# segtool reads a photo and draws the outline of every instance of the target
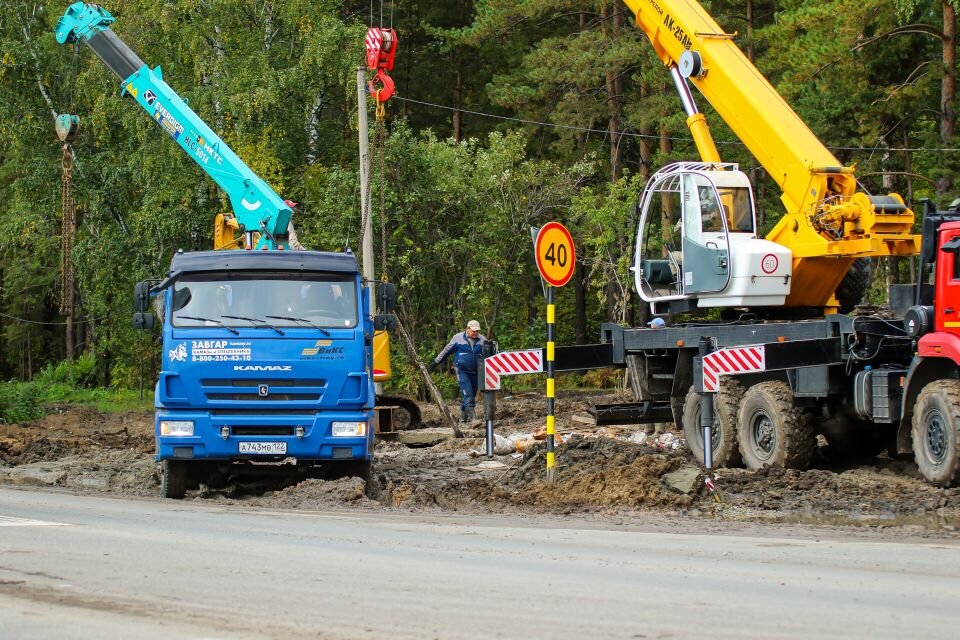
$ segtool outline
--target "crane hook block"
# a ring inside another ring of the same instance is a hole
[[[63,142],[70,142],[75,138],[79,127],[79,117],[71,114],[59,114],[55,120],[55,127],[58,138]]]
[[[392,70],[394,66],[394,61],[398,40],[395,30],[391,28],[381,28],[373,27],[368,30],[365,41],[366,47],[366,59],[368,68],[379,72]]]
[[[380,104],[384,103],[394,95],[395,91],[395,84],[392,78],[381,69],[368,83],[368,89],[371,95]]]

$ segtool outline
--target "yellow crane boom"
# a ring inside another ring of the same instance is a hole
[[[834,294],[856,258],[895,255],[913,255],[919,253],[919,237],[911,233],[915,217],[899,195],[872,196],[858,190],[853,168],[841,164],[737,46],[733,34],[725,32],[698,2],[691,0],[624,0],[661,60],[670,70],[688,113],[688,125],[702,160],[709,162],[721,161],[703,114],[695,112],[692,99],[684,94],[687,80],[695,86],[780,187],[786,213],[766,238],[791,249],[793,256],[793,282],[785,305],[836,308]]]

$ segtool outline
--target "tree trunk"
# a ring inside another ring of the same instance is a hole
[[[453,130],[452,136],[457,143],[461,142],[463,134],[462,129],[462,110],[461,112],[463,97],[463,75],[459,63],[455,73],[455,80],[453,100],[453,105],[454,109],[452,126]]]
[[[273,2],[266,2],[264,8],[265,17],[264,22],[263,51],[270,51],[273,37]]]
[[[639,171],[641,176],[646,180],[652,175],[652,163],[653,149],[652,140],[654,135],[652,126],[645,124],[640,129],[641,136],[639,140],[639,146],[640,164]],[[641,102],[648,98],[650,94],[649,86],[642,82],[639,86],[639,93]]]
[[[587,326],[586,313],[586,294],[585,271],[583,257],[579,252],[576,257],[575,272],[573,277],[573,281],[575,294],[575,343],[579,345],[586,344],[586,330]]]
[[[606,101],[608,116],[608,127],[610,143],[610,162],[611,182],[616,182],[621,174],[619,147],[621,134],[619,123],[619,103],[622,90],[622,82],[619,76],[619,70],[608,67],[605,74]],[[605,41],[611,42],[616,38],[622,26],[623,19],[619,1],[616,0],[611,7],[605,3],[601,8],[602,29]]]
[[[952,141],[955,133],[956,119],[955,99],[956,95],[957,59],[957,35],[955,10],[950,1],[945,0],[942,4],[943,10],[943,42],[942,49],[943,77],[941,83],[941,100],[940,133],[941,144],[945,148],[952,146]],[[937,180],[936,189],[939,196],[949,192],[952,187],[951,171],[946,173]]]

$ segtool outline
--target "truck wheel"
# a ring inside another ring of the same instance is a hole
[[[367,481],[372,477],[373,461],[357,461],[335,462],[328,463],[325,468],[326,470],[325,476],[331,479],[338,479],[350,477],[356,477]]]
[[[753,470],[775,465],[785,468],[804,469],[809,466],[816,447],[816,439],[810,420],[804,411],[794,405],[792,393],[788,385],[781,381],[770,381],[757,384],[746,391],[737,418],[739,447],[745,466]]]
[[[840,306],[840,313],[846,314],[853,310],[855,306],[861,302],[866,294],[871,282],[872,274],[872,264],[870,258],[859,258],[852,262],[847,274],[841,282],[835,293]]]
[[[399,431],[418,428],[421,424],[422,420],[420,409],[416,402],[408,398],[403,397],[383,396],[377,396],[376,401],[378,406],[387,406],[391,405],[396,407],[394,414],[394,431]]]
[[[172,499],[182,499],[186,493],[187,473],[187,463],[177,460],[163,460],[161,463],[161,493],[162,497]]]
[[[920,393],[914,409],[912,428],[912,442],[915,459],[921,474],[931,484],[941,487],[951,487],[957,485],[960,466],[960,380],[939,380],[926,385]]]
[[[744,386],[734,378],[724,377],[721,381],[720,389],[714,400],[715,424],[712,433],[713,461],[714,467],[731,467],[740,465],[742,461],[737,440],[737,412],[744,393]],[[700,463],[704,463],[703,431],[700,425],[700,397],[692,385],[684,402],[682,426],[689,450]]]

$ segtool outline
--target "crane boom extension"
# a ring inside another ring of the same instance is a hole
[[[56,27],[56,39],[61,44],[79,42],[85,43],[120,80],[122,91],[133,98],[223,190],[229,198],[237,228],[246,233],[246,248],[254,248],[253,233],[259,233],[256,249],[287,248],[292,209],[267,183],[254,173],[164,81],[160,67],[151,69],[109,28],[115,19],[107,10],[97,5],[77,2],[69,6]]]
[[[911,234],[914,216],[898,194],[874,197],[858,191],[853,168],[843,167],[734,43],[734,34],[725,33],[699,3],[693,0],[624,0],[661,60],[670,69],[683,99],[687,79],[698,89],[781,188],[786,214],[766,238],[791,249],[793,256],[793,280],[786,306],[831,306],[830,301],[854,259],[862,257],[917,254],[920,238]],[[716,163],[720,160],[702,114],[691,112],[692,100],[684,99],[690,129],[703,161]]]

